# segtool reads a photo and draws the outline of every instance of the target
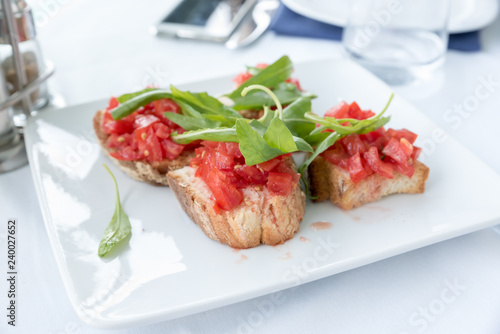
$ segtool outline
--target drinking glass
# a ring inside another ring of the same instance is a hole
[[[350,0],[350,12],[348,22],[344,29],[342,41],[344,49],[350,57],[390,84],[398,85],[407,83],[419,78],[428,77],[444,62],[447,48],[448,38],[447,26],[449,14],[450,0]]]

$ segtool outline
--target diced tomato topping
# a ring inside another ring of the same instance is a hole
[[[222,151],[223,150],[219,150],[215,153],[216,163],[216,167],[219,169],[233,169],[234,165],[234,156]]]
[[[227,184],[239,191],[248,187],[253,187],[257,190],[267,187],[274,195],[288,195],[295,185],[299,182],[300,174],[296,173],[287,163],[287,159],[290,155],[286,154],[257,165],[249,166],[245,164],[245,160],[240,151],[237,143],[233,143],[206,141],[201,141],[202,146],[195,149],[195,157],[191,161],[190,166],[196,168],[195,176],[202,178],[212,191],[217,206],[216,213],[219,210],[229,210],[239,204],[242,201],[229,201],[225,197],[227,193],[234,194],[233,188],[227,188]],[[270,177],[273,173],[283,177],[270,182]],[[216,181],[212,180],[216,176]],[[286,185],[283,180],[287,181]],[[220,187],[224,189],[217,189]]]
[[[239,143],[227,142],[225,144],[227,152],[232,155],[234,155],[234,157],[238,159],[243,158],[243,156],[239,148]]]
[[[110,135],[107,140],[107,146],[111,148],[119,148],[127,146],[132,145],[134,137],[130,134],[126,133],[121,135],[113,134]]]
[[[107,111],[111,110],[115,108],[119,105],[118,99],[115,97],[111,97],[109,101],[108,108],[107,106]]]
[[[243,195],[237,188],[227,181],[226,175],[216,168],[215,168],[210,171],[206,180],[205,181],[215,197],[216,203],[221,209],[226,210],[230,210],[235,207],[239,205],[243,200]]]
[[[292,175],[287,173],[277,172],[270,172],[268,177],[267,186],[270,192],[280,195],[287,195],[291,192],[293,183],[292,182]]]
[[[393,129],[386,130],[382,127],[366,134],[351,134],[339,140],[333,145],[321,154],[325,160],[348,171],[353,182],[357,182],[369,176],[375,172],[387,178],[393,178],[393,171],[411,177],[414,173],[414,168],[413,163],[419,156],[422,149],[413,145],[418,135],[406,129],[397,130]],[[333,117],[337,119],[350,118],[361,120],[369,118],[375,115],[371,110],[362,110],[356,102],[349,104],[343,101],[326,112],[325,117]]]
[[[115,152],[111,152],[110,155],[111,156],[119,160],[129,161],[136,160],[140,159],[141,157],[138,152],[135,151],[132,147],[128,146],[127,146]]]
[[[419,147],[413,146],[413,151],[412,158],[414,161],[417,160],[420,155],[422,151],[423,150]]]
[[[162,139],[166,139],[170,137],[170,128],[166,125],[163,123],[155,123],[153,126],[155,133],[156,136]]]
[[[402,164],[406,163],[408,159],[403,150],[399,142],[396,138],[392,137],[389,141],[387,145],[383,148],[382,153],[392,158],[397,162],[401,164]]]
[[[235,167],[235,172],[244,180],[249,184],[261,185],[266,183],[267,178],[265,172],[261,170],[260,170],[255,166],[240,165],[240,166]]]
[[[145,106],[140,108],[130,115],[125,117],[120,120],[114,120],[111,115],[110,110],[119,105],[117,98],[112,98],[109,103],[107,110],[104,114],[102,126],[104,132],[108,134],[107,147],[118,150],[110,154],[117,159],[122,160],[135,160],[160,161],[164,159],[172,160],[178,157],[181,152],[186,149],[192,150],[200,145],[198,141],[189,145],[179,145],[170,140],[170,134],[175,131],[180,133],[185,130],[170,121],[164,116],[165,112],[171,112],[180,113],[180,108],[172,99],[163,99],[152,102]]]
[[[153,102],[153,106],[155,110],[155,113],[159,113],[164,114],[162,113],[169,112],[180,113],[180,106],[172,100],[167,98],[156,100]]]
[[[367,163],[370,168],[375,172],[387,178],[393,178],[393,170],[390,164],[383,162],[380,158],[378,151],[376,147],[371,147],[368,151],[363,154],[363,156]]]
[[[291,175],[294,183],[295,185],[300,179],[300,175],[299,173],[295,173],[292,169],[285,161],[281,161],[273,170],[275,172],[286,173]]]
[[[164,155],[167,159],[172,160],[176,158],[182,153],[184,149],[184,145],[182,145],[175,143],[169,139],[163,139],[162,141],[161,139],[161,144],[164,150]]]
[[[156,137],[151,129],[151,131],[146,141],[145,146],[145,150],[142,152],[146,159],[146,160],[153,161],[161,161],[163,158],[162,152],[162,148],[159,140],[157,136]]]
[[[105,111],[103,119],[103,129],[106,134],[116,134],[120,135],[126,133],[130,133],[134,128],[134,119],[127,117],[120,120],[114,120],[111,115],[110,111]]]
[[[325,152],[324,151],[323,156],[324,158],[331,163],[336,165],[340,163],[342,163],[340,162],[349,158],[349,157],[347,154],[338,150],[329,150]]]
[[[407,158],[409,158],[412,156],[413,152],[413,145],[405,138],[401,138],[400,141],[400,145]]]
[[[157,117],[153,115],[140,115],[135,119],[134,126],[137,129],[142,129],[147,128],[151,125],[157,122],[160,122],[160,119]]]
[[[338,119],[349,118],[349,106],[346,102],[342,101],[340,103],[330,109],[325,113],[325,117],[332,117]]]
[[[344,147],[346,152],[351,156],[352,156],[358,153],[363,154],[366,150],[366,149],[365,145],[360,138],[358,134],[354,133],[347,136],[342,139],[342,143]]]
[[[413,144],[417,138],[417,135],[414,133],[408,130],[404,129],[399,130],[389,129],[388,131],[387,129],[387,134],[391,137],[393,137],[399,140],[402,138],[404,138],[408,140],[411,144]]]
[[[353,119],[363,120],[371,117],[375,115],[375,113],[374,113],[370,110],[363,111],[356,102],[352,102],[350,106],[349,107],[349,118],[355,118]]]
[[[239,74],[232,80],[238,85],[236,86],[239,86],[245,82],[253,76],[248,72],[243,72]]]
[[[271,159],[271,160],[258,164],[257,166],[261,169],[266,172],[268,172],[274,169],[280,162],[280,160],[276,159]]]
[[[368,174],[365,169],[362,163],[361,157],[359,152],[347,159],[347,166],[351,179],[354,183],[356,183],[365,178],[369,175]]]
[[[414,173],[414,167],[411,163],[407,163],[403,164],[397,162],[393,159],[389,157],[387,157],[383,160],[392,166],[393,170],[409,177],[412,177]]]

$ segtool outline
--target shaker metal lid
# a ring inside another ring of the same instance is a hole
[[[36,38],[36,30],[32,10],[24,0],[11,0],[12,7],[12,11],[14,15],[17,25],[19,41],[21,42],[32,39]],[[0,44],[10,44],[9,41],[6,25],[7,26],[2,7],[0,2]]]

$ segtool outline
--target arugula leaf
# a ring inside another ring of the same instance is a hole
[[[269,127],[265,125],[254,119],[250,121],[249,124],[259,135],[264,136],[264,135],[268,128]]]
[[[233,98],[234,105],[231,107],[236,110],[253,109],[261,109],[263,105],[274,106],[275,104],[271,97],[267,94],[261,91],[255,91],[243,97],[241,96]],[[301,91],[292,83],[281,82],[281,83],[275,85],[272,92],[275,93],[282,105],[289,104],[302,97],[311,99],[317,97],[313,93]]]
[[[198,118],[192,117],[185,115],[178,114],[171,112],[166,112],[164,116],[185,130],[195,130],[209,128],[216,128],[220,126],[220,122],[215,121],[204,118]]]
[[[242,118],[242,116],[236,111],[231,108],[226,106],[221,102],[217,99],[211,96],[204,92],[202,93],[194,93],[187,91],[179,91],[176,87],[172,86],[171,87],[172,96],[177,100],[179,100],[188,104],[203,114],[204,113],[218,115],[222,115],[228,118]]]
[[[165,90],[155,89],[146,92],[140,95],[135,96],[113,109],[111,112],[113,119],[118,120],[131,114],[139,108],[152,102],[164,98],[172,98],[172,94]]]
[[[116,204],[115,211],[110,223],[107,227],[104,232],[104,236],[99,245],[98,252],[99,257],[103,257],[118,243],[128,237],[131,233],[131,225],[129,219],[127,215],[123,210],[121,206],[118,188],[116,180],[114,176],[108,167],[104,164],[105,168],[111,176],[115,186],[116,194]]]
[[[236,132],[238,137],[240,150],[245,158],[245,163],[250,166],[267,161],[285,153],[279,149],[271,146],[265,141],[263,137],[248,124],[242,120],[237,120],[236,125]]]
[[[330,133],[316,148],[316,149],[312,155],[301,165],[299,169],[299,173],[303,174],[312,161],[320,154],[322,153],[335,143],[337,140],[343,137],[341,134],[335,133]]]
[[[269,146],[276,148],[283,152],[292,152],[297,151],[297,147],[294,140],[293,135],[280,118],[276,117],[271,121],[271,123],[263,136],[263,138]]]
[[[181,113],[188,116],[199,119],[203,118],[202,114],[193,108],[193,107],[186,103],[177,99],[176,102],[180,107],[181,109]]]
[[[240,97],[241,93],[246,87],[257,84],[267,87],[273,87],[289,78],[293,70],[293,66],[291,61],[288,56],[283,56],[272,64],[263,69],[253,76],[248,80],[241,85],[235,90],[229,94],[229,97],[234,100],[236,98]],[[259,105],[262,107],[263,103]]]
[[[261,85],[252,85],[247,87],[242,91],[242,95],[253,89],[264,90],[275,102],[278,108],[273,113],[268,107],[264,105],[265,115],[258,120],[249,120],[242,118],[236,118],[234,127],[220,127],[213,129],[202,129],[185,132],[181,134],[174,133],[170,137],[179,144],[187,144],[195,140],[209,140],[223,142],[237,142],[248,166],[264,162],[280,155],[300,150],[313,153],[313,149],[305,140],[293,134],[284,122],[284,112],[279,100],[269,88]],[[301,132],[310,132],[310,121],[304,118],[305,111],[310,109],[310,101],[299,101],[289,109],[287,121]],[[189,128],[201,126],[201,119],[175,114],[171,119],[180,124],[183,120]],[[205,114],[201,113],[203,118],[214,117],[225,117],[221,115]],[[306,131],[299,127],[299,121],[307,122]],[[180,96],[173,90],[174,95]]]
[[[178,144],[188,144],[196,140],[206,140],[222,142],[238,142],[238,138],[234,127],[230,128],[224,127],[219,128],[209,129],[203,129],[185,132],[181,134],[175,133],[175,132],[171,134],[171,138]]]
[[[247,70],[247,72],[253,76],[259,73],[262,69],[256,67],[250,66],[246,66]]]
[[[310,134],[315,128],[315,123],[305,118],[305,113],[311,111],[311,100],[308,98],[299,98],[289,105],[283,110],[283,121],[290,130],[293,135],[300,137],[304,137]]]
[[[264,106],[264,113],[262,117],[258,119],[258,123],[259,122],[264,125],[264,126],[269,127],[270,124],[274,117],[275,112],[271,110],[268,106]]]
[[[312,146],[316,146],[326,139],[331,132],[322,132],[318,133],[312,133],[304,138],[305,141]]]
[[[117,98],[117,99],[119,103],[123,103],[131,99],[148,92],[151,91],[158,90],[158,88],[146,88],[142,90],[137,92],[132,93],[124,94]]]
[[[314,151],[310,144],[308,143],[303,139],[299,137],[293,136],[293,139],[296,145],[298,151],[303,151],[311,153],[315,152]]]

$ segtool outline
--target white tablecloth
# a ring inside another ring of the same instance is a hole
[[[494,227],[395,257],[285,291],[282,301],[267,309],[261,308],[267,296],[167,322],[112,332],[120,333],[426,333],[500,333],[500,236]],[[172,1],[64,0],[41,0],[38,4],[39,37],[45,56],[56,64],[57,73],[50,84],[71,104],[78,103],[119,94],[152,83],[166,86],[240,71],[243,64],[272,61],[286,53],[296,62],[342,55],[339,42],[276,36],[271,32],[247,50],[229,51],[222,46],[206,43],[157,39],[148,34],[148,27],[172,6]],[[0,221],[1,268],[5,268],[6,222],[10,217],[18,218],[18,316],[16,329],[6,325],[7,281],[0,278],[0,333],[103,333],[108,331],[89,328],[78,319],[70,304],[62,284],[45,230],[28,166],[0,176]],[[427,83],[404,88],[394,87],[395,91],[410,101],[500,174],[500,130],[500,19],[495,23],[482,32],[484,51],[476,53],[449,52],[443,70]],[[467,105],[480,85],[491,93],[473,108]]]

